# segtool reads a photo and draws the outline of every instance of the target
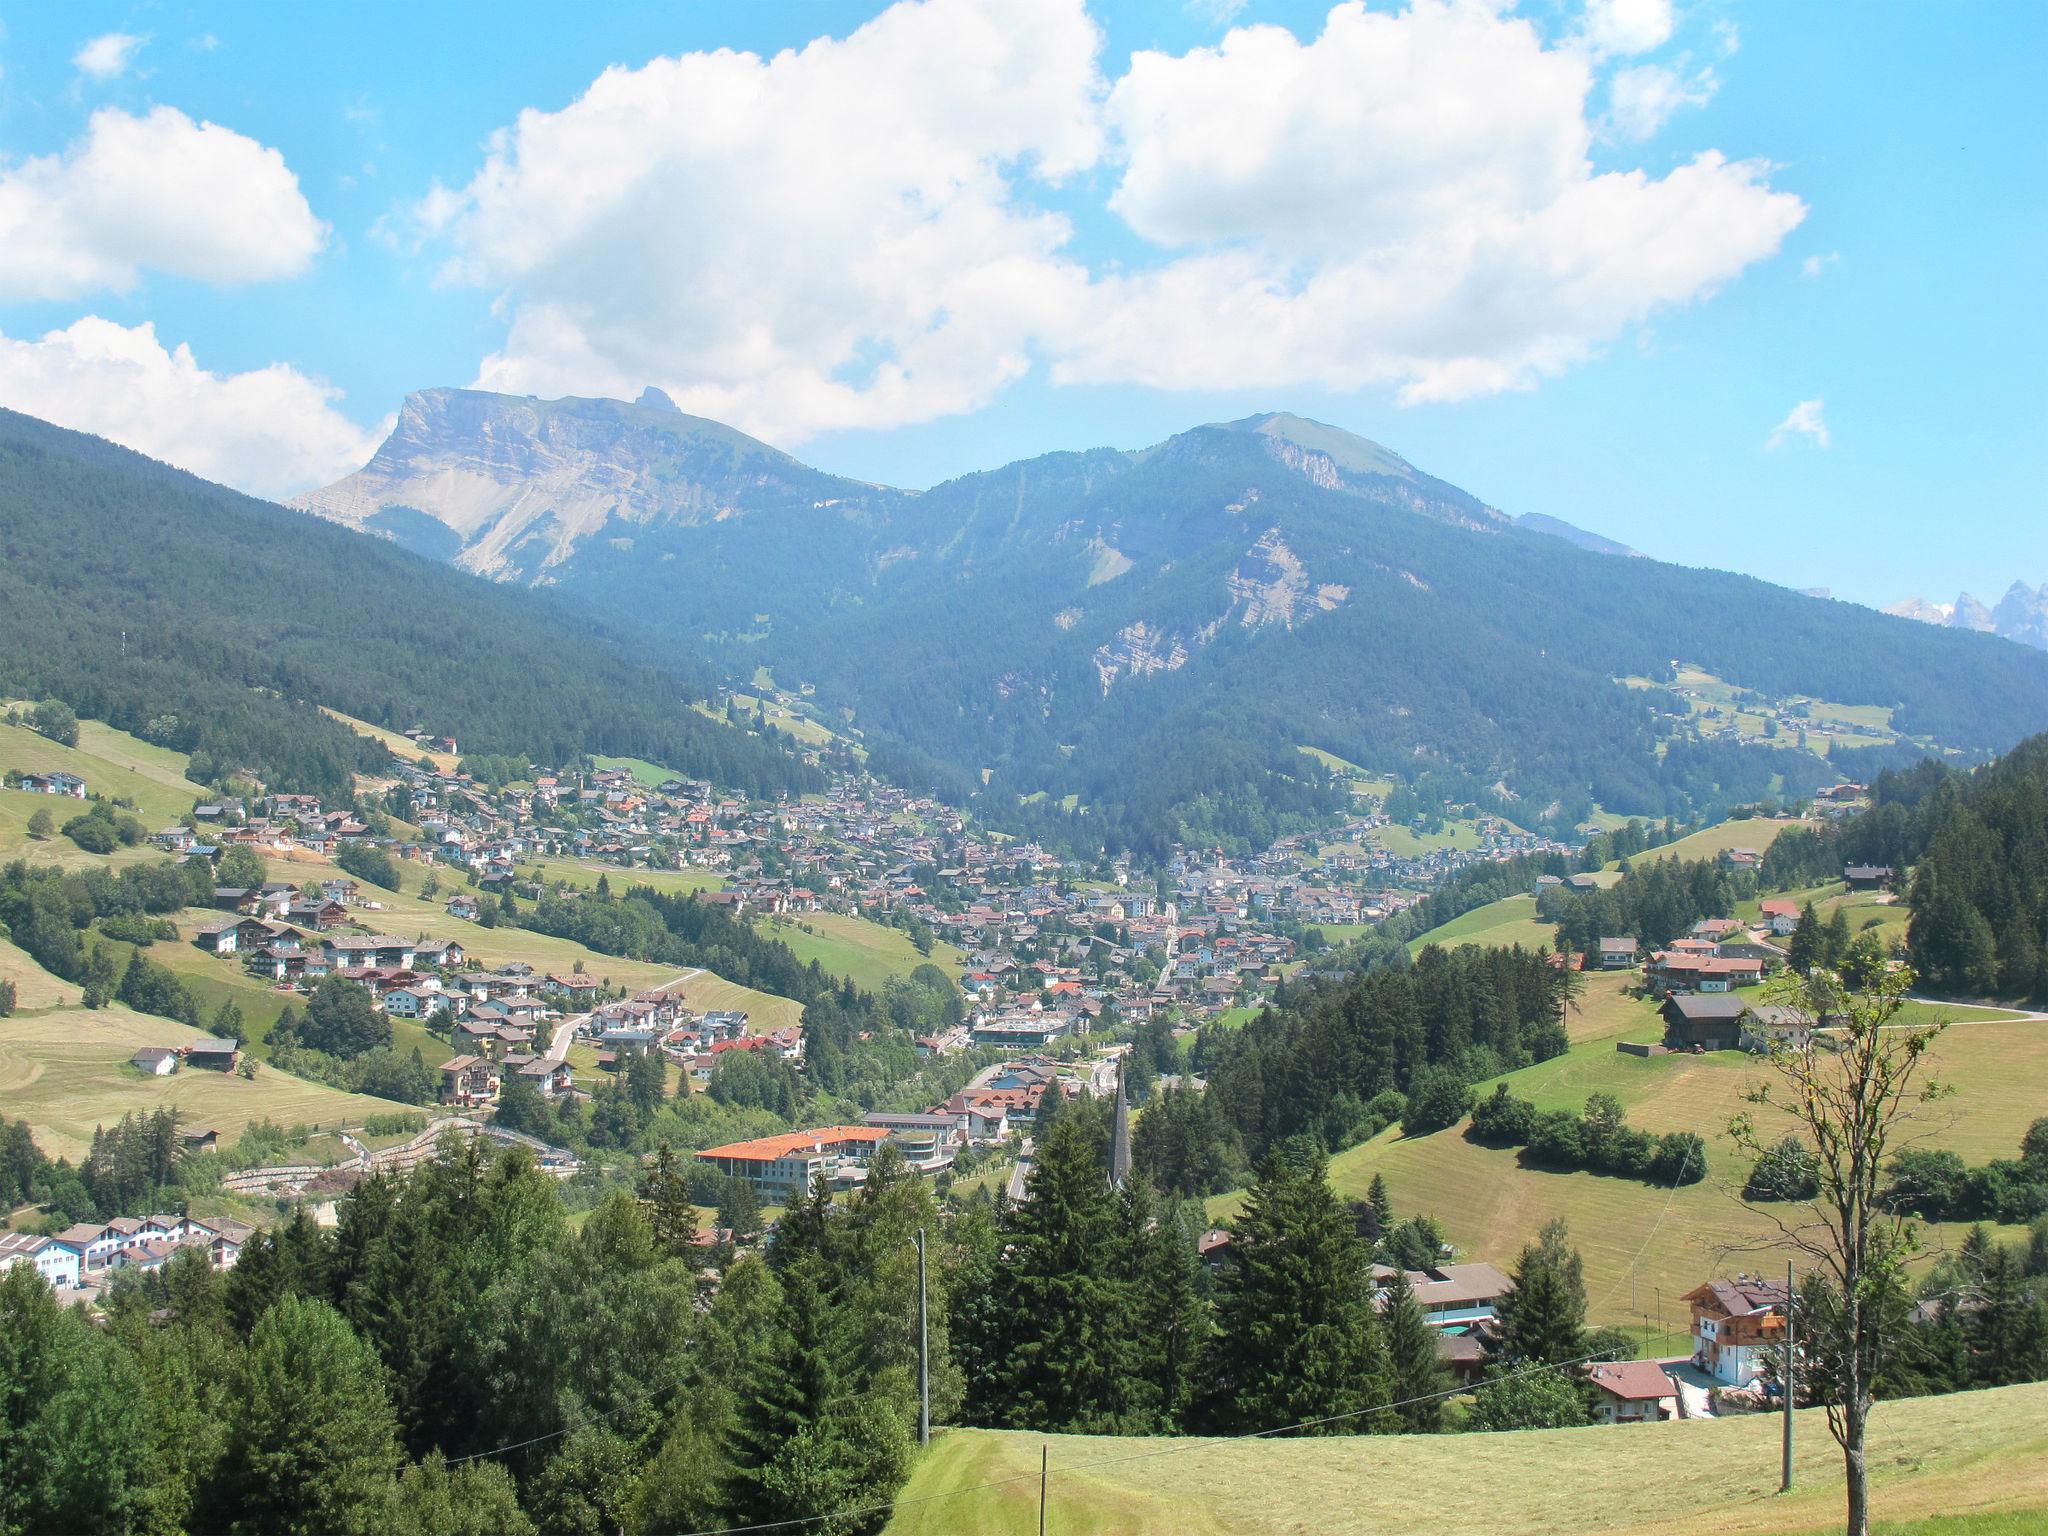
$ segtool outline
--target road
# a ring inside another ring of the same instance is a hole
[[[579,1027],[589,1019],[595,1009],[565,1020],[556,1027],[544,1059],[555,1062],[563,1061]],[[704,973],[703,968],[693,968],[650,990],[663,991],[682,984]]]

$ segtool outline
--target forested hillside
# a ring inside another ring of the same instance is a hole
[[[0,410],[0,697],[60,698],[77,710],[224,770],[250,768],[276,787],[347,796],[350,773],[384,762],[384,751],[319,712],[319,704],[394,730],[416,725],[457,738],[466,752],[514,754],[554,766],[586,753],[630,754],[758,794],[811,788],[817,775],[769,743],[705,718],[687,706],[703,686],[686,668],[642,664],[596,626],[541,595],[490,585],[402,551],[221,488],[102,441]]]
[[[1821,830],[1790,830],[1768,851],[1763,868],[1764,885],[1778,890],[1839,877],[1847,863],[1891,867],[1902,881],[1910,868],[1908,953],[1924,985],[1946,995],[2048,1000],[2048,734],[2029,738],[1997,761],[1965,775],[1930,760],[1909,771],[1888,773],[1873,783],[1871,808]]]
[[[635,615],[673,652],[705,652],[741,681],[765,663],[785,687],[813,683],[821,709],[846,711],[879,772],[1056,843],[1164,849],[1174,840],[1255,846],[1343,802],[1296,747],[1314,746],[1442,797],[1496,785],[1518,824],[1570,825],[1600,807],[1647,818],[1712,819],[1738,803],[1802,796],[1839,777],[1827,759],[1795,742],[1704,734],[1675,685],[1680,662],[1772,699],[1810,698],[1880,710],[1916,746],[1858,745],[1855,773],[1866,777],[1929,745],[1981,757],[2048,723],[2048,658],[1980,634],[1943,631],[1729,574],[1616,556],[1527,528],[1364,438],[1283,413],[1197,428],[1146,449],[1052,453],[914,493],[825,476],[723,426],[654,407],[432,391],[368,471],[306,501],[374,528],[434,513],[452,559],[536,581],[592,613]],[[476,486],[496,511],[477,521]]]

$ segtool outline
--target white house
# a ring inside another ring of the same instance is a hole
[[[82,1270],[79,1252],[50,1238],[22,1233],[0,1233],[0,1271],[22,1264],[31,1265],[52,1287],[75,1287],[79,1284]]]

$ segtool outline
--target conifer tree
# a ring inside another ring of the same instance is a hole
[[[1491,1352],[1494,1358],[1504,1362],[1557,1364],[1578,1359],[1582,1354],[1587,1303],[1581,1255],[1567,1244],[1567,1228],[1563,1220],[1553,1220],[1542,1228],[1537,1242],[1523,1247],[1513,1274],[1514,1289],[1499,1302]]]
[[[1205,1293],[1205,1276],[1196,1250],[1195,1211],[1172,1201],[1164,1207],[1144,1251],[1136,1281],[1137,1337],[1146,1342],[1154,1408],[1161,1424],[1171,1431],[1183,1428],[1200,1391],[1202,1366],[1214,1331],[1213,1312]]]
[[[1231,1265],[1223,1278],[1218,1310],[1219,1329],[1210,1361],[1209,1409],[1219,1428],[1245,1432],[1347,1415],[1311,1433],[1382,1432],[1399,1428],[1398,1417],[1363,1411],[1393,1400],[1391,1371],[1372,1302],[1368,1256],[1326,1180],[1326,1158],[1318,1148],[1293,1156],[1270,1153],[1234,1227]]]
[[[1368,1201],[1372,1206],[1378,1218],[1382,1232],[1391,1230],[1395,1224],[1393,1216],[1389,1191],[1383,1174],[1375,1172],[1368,1189]]]
[[[689,1196],[687,1183],[678,1170],[673,1148],[664,1138],[658,1145],[654,1163],[641,1184],[639,1193],[646,1206],[657,1243],[670,1254],[684,1254],[692,1249],[697,1230],[695,1207]]]
[[[1383,1298],[1381,1316],[1392,1374],[1395,1400],[1405,1404],[1399,1411],[1402,1423],[1409,1432],[1435,1432],[1442,1427],[1444,1399],[1440,1396],[1450,1385],[1450,1376],[1437,1346],[1437,1331],[1430,1327],[1403,1271],[1397,1268],[1387,1282]]]

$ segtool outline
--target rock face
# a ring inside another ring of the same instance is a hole
[[[2040,649],[2048,649],[2048,582],[2036,590],[2017,580],[1993,609],[1964,591],[1951,604],[1935,604],[1915,596],[1887,607],[1883,612],[1947,627],[1994,634]]]
[[[545,581],[606,525],[688,525],[826,500],[865,488],[819,472],[729,427],[680,413],[664,393],[650,387],[635,404],[595,398],[548,401],[468,390],[431,389],[407,397],[392,433],[365,468],[330,487],[295,498],[295,507],[407,543],[423,543],[419,513],[453,533],[455,546],[426,549],[477,573],[524,582]]]

